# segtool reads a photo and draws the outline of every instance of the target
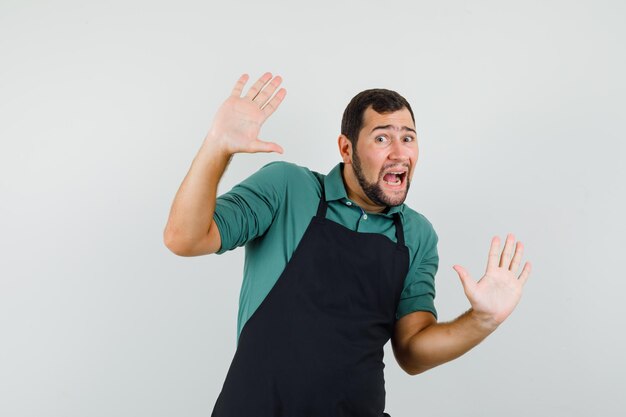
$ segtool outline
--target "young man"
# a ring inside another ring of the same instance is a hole
[[[415,122],[409,103],[397,93],[385,89],[367,90],[354,97],[345,110],[338,142],[342,161],[326,176],[289,163],[271,163],[217,199],[217,185],[234,153],[283,152],[279,145],[258,140],[261,125],[278,107],[287,93],[281,86],[282,79],[266,73],[242,96],[248,75],[242,76],[216,115],[212,126],[174,200],[164,235],[166,246],[180,256],[220,253],[246,244],[246,260],[238,324],[238,347],[212,416],[300,417],[364,416],[379,417],[384,415],[383,345],[391,338],[395,356],[402,369],[413,375],[456,358],[478,344],[501,324],[516,306],[531,269],[528,262],[517,278],[523,247],[509,234],[501,254],[499,238],[492,238],[486,274],[476,283],[460,265],[455,267],[472,308],[450,323],[437,323],[434,305],[434,276],[438,266],[437,237],[429,221],[404,204],[418,156]]]

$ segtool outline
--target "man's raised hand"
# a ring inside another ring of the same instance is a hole
[[[526,262],[521,273],[516,277],[523,253],[523,245],[520,241],[515,244],[515,237],[510,233],[506,239],[505,246],[500,256],[500,240],[497,236],[492,239],[491,243],[486,271],[483,277],[477,282],[472,279],[464,268],[458,265],[453,266],[460,278],[466,295],[474,312],[491,324],[496,326],[503,322],[512,312],[521,298],[522,289],[528,278],[531,270],[531,264]],[[515,249],[513,254],[514,245]]]
[[[209,141],[214,145],[220,146],[228,154],[240,153],[274,152],[283,153],[282,147],[275,143],[262,141],[258,137],[261,126],[265,121],[279,106],[287,93],[283,87],[276,91],[283,80],[280,76],[273,77],[271,73],[267,72],[257,80],[243,97],[244,87],[250,77],[246,74],[242,75],[237,82],[229,98],[224,102],[215,115],[212,126],[204,142]]]

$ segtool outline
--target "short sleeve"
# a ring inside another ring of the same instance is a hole
[[[418,249],[413,261],[410,266],[409,272],[401,295],[396,314],[396,318],[398,319],[410,313],[418,311],[427,311],[432,313],[436,319],[437,313],[434,305],[435,293],[435,276],[438,268],[439,260],[437,248],[438,237],[429,221],[425,221],[423,226],[426,230],[419,234],[425,237],[420,241]]]
[[[214,219],[219,230],[222,244],[218,254],[225,252],[244,245],[248,242],[264,234],[270,226],[283,200],[286,186],[286,179],[284,163],[280,162],[273,162],[263,167],[258,171],[234,187],[228,192],[217,198]]]

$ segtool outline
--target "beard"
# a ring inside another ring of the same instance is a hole
[[[385,193],[379,184],[383,177],[383,173],[385,169],[396,164],[385,166],[382,167],[379,173],[377,182],[372,183],[367,181],[365,177],[361,166],[361,162],[357,152],[354,149],[352,163],[354,172],[360,186],[368,198],[377,205],[387,207],[400,205],[405,201],[410,185],[409,175],[408,170],[405,176],[406,186],[401,194],[393,195],[390,196]]]

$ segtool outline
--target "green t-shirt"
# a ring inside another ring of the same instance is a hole
[[[264,299],[278,279],[291,257],[317,209],[323,184],[328,205],[327,218],[357,232],[380,233],[396,242],[393,213],[400,212],[406,243],[409,251],[410,265],[396,313],[396,319],[415,311],[427,311],[436,316],[434,304],[435,291],[434,278],[438,267],[437,236],[431,224],[427,219],[404,204],[388,208],[387,213],[366,213],[355,203],[348,200],[342,176],[343,164],[338,164],[325,176],[294,164],[283,162],[274,162],[265,166],[225,194],[218,197],[214,217],[220,233],[222,246],[218,253],[222,253],[240,246],[246,245],[243,282],[240,295],[238,321],[237,340],[244,325]]]

